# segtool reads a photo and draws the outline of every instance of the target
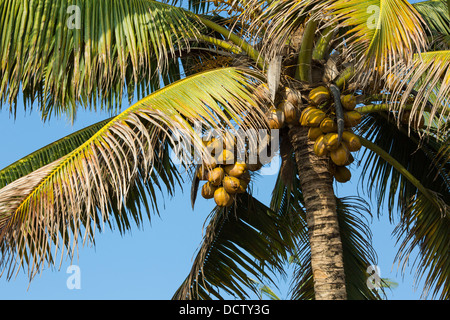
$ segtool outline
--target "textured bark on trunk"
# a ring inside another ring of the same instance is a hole
[[[347,299],[343,261],[343,253],[336,209],[336,201],[333,186],[333,179],[328,170],[328,159],[324,157],[318,157],[313,150],[314,143],[307,138],[308,128],[300,126],[290,128],[289,135],[294,151],[299,173],[301,187],[305,203],[306,215],[311,252],[311,262],[314,280],[315,300],[343,300]]]

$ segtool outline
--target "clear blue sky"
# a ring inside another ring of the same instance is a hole
[[[77,261],[72,262],[80,267],[81,275],[81,289],[67,289],[66,282],[70,274],[65,272],[71,261],[65,261],[59,270],[48,268],[34,279],[29,286],[25,273],[21,272],[9,282],[4,277],[0,278],[0,299],[170,299],[190,270],[191,261],[201,240],[203,223],[213,207],[213,202],[200,198],[197,202],[195,212],[190,207],[189,193],[190,185],[188,180],[184,187],[185,193],[178,189],[176,199],[171,199],[165,195],[160,217],[154,215],[151,222],[146,221],[142,229],[133,228],[132,232],[122,237],[117,230],[112,232],[108,230],[96,236],[96,247],[80,247]],[[104,113],[81,112],[72,127],[65,119],[54,119],[47,123],[42,123],[37,111],[25,114],[20,108],[15,122],[4,108],[0,113],[0,169],[4,167],[39,148],[77,130],[107,117]],[[376,205],[372,204],[374,218],[371,225],[374,235],[374,245],[378,254],[381,276],[389,278],[400,285],[388,294],[389,299],[419,299],[421,291],[413,291],[413,278],[408,272],[403,278],[393,264],[396,248],[391,233],[394,227],[387,222],[387,214],[377,220],[375,212]],[[255,196],[264,203],[268,203],[272,190],[275,176],[264,176],[253,186]],[[337,187],[337,196],[356,195],[357,180],[356,175],[349,183]],[[279,296],[287,298],[287,283],[280,282]]]

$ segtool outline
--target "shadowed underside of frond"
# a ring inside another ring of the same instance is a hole
[[[250,91],[256,80],[232,67],[198,74],[179,81],[160,90],[138,102],[114,118],[84,143],[66,156],[53,163],[50,168],[41,169],[17,180],[0,190],[0,226],[2,257],[2,269],[12,260],[7,253],[16,253],[20,264],[28,264],[30,277],[38,271],[44,261],[54,261],[49,252],[52,243],[56,252],[66,247],[69,252],[74,250],[79,240],[92,240],[95,229],[110,220],[112,212],[123,213],[130,195],[130,190],[138,188],[160,167],[170,171],[162,162],[166,144],[175,145],[174,133],[182,133],[201,153],[205,155],[207,151],[202,142],[201,132],[196,131],[195,124],[207,129],[225,129],[241,124],[264,126],[265,120],[262,113],[258,115],[258,108]],[[250,112],[252,121],[242,120]],[[10,201],[14,196],[17,201]]]
[[[338,213],[341,238],[343,243],[343,256],[348,300],[379,299],[381,294],[367,287],[366,283],[367,277],[367,266],[376,264],[377,256],[372,244],[372,236],[367,221],[372,216],[369,204],[363,199],[359,197],[336,198],[336,209]],[[304,202],[297,173],[297,169],[295,165],[291,173],[293,177],[286,183],[280,171],[272,197],[271,207],[280,217],[284,217],[295,235],[295,247],[287,249],[292,255],[289,261],[295,263],[295,270],[290,286],[291,299],[309,300],[315,298],[314,287],[310,257],[311,253],[309,241],[307,233],[308,231],[304,209]]]
[[[429,296],[436,297],[443,300],[450,300],[450,268],[448,255],[450,248],[450,218],[444,214],[438,214],[429,201],[424,195],[418,194],[410,203],[408,207],[402,212],[401,221],[396,227],[395,232],[397,237],[402,239],[396,258],[399,263],[399,267],[403,270],[407,268],[415,268],[414,276],[418,284],[423,280],[424,288],[422,295],[425,298]],[[414,250],[418,250],[419,253],[416,259],[412,260],[411,257]],[[447,210],[450,211],[450,206],[447,204]]]

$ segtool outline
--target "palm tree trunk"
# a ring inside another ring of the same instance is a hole
[[[314,280],[315,300],[347,300],[343,260],[343,252],[339,229],[332,175],[328,172],[328,161],[327,157],[318,157],[313,150],[313,143],[307,138],[308,128],[300,126],[290,128],[289,135],[295,154],[306,211],[306,215],[311,253],[311,262]]]

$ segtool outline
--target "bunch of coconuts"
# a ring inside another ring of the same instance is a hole
[[[352,131],[352,127],[357,126],[361,121],[361,114],[354,110],[356,106],[356,96],[349,94],[339,96],[342,107],[342,115],[344,128],[340,135],[338,132],[338,122],[337,111],[330,89],[324,86],[320,86],[311,90],[309,94],[309,106],[302,111],[300,118],[300,124],[309,127],[308,136],[310,140],[315,141],[314,146],[314,152],[319,156],[329,156],[331,160],[330,165],[330,171],[337,181],[343,183],[348,182],[351,178],[351,171],[346,167],[354,161],[354,159],[350,152],[357,152],[361,147],[361,143],[359,139]]]
[[[251,180],[250,172],[260,170],[262,165],[259,161],[255,164],[249,163],[249,161],[237,161],[237,144],[235,139],[227,139],[213,138],[208,141],[205,141],[204,144],[212,156],[203,160],[202,164],[197,167],[197,178],[202,181],[206,181],[203,185],[201,191],[202,197],[206,199],[214,199],[215,203],[220,207],[229,207],[233,202],[236,194],[245,193]]]
[[[352,132],[352,128],[358,125],[361,121],[361,114],[355,110],[356,104],[356,96],[351,94],[341,94],[339,90],[335,91],[333,95],[330,89],[324,86],[318,86],[310,91],[305,100],[308,100],[308,106],[304,109],[301,92],[293,89],[287,88],[281,94],[281,100],[276,107],[271,107],[266,113],[268,124],[271,129],[280,129],[286,126],[295,126],[300,125],[309,127],[308,136],[310,140],[315,141],[314,148],[314,152],[319,156],[329,156],[331,160],[330,163],[330,171],[337,181],[343,183],[348,182],[351,178],[351,173],[347,166],[351,164],[354,160],[351,152],[357,152],[361,147],[361,143],[358,137]],[[339,134],[338,121],[338,108],[336,108],[336,97],[339,101],[343,125],[343,129]],[[267,86],[262,85],[257,89],[267,96],[268,92]]]
[[[267,122],[270,129],[281,129],[286,126],[296,126],[300,125],[309,127],[308,138],[315,141],[314,152],[319,156],[330,156],[330,172],[338,182],[345,183],[351,179],[351,173],[347,167],[355,160],[350,152],[357,152],[361,147],[361,143],[358,137],[353,133],[351,128],[359,124],[361,120],[361,114],[354,110],[356,106],[356,96],[349,94],[339,96],[343,111],[344,130],[339,135],[337,120],[338,120],[336,107],[330,89],[324,86],[320,86],[311,90],[308,97],[309,104],[304,110],[301,92],[287,87],[278,97],[276,103],[270,106],[266,113]],[[250,163],[247,156],[245,161],[237,161],[236,156],[238,152],[236,138],[232,139],[213,138],[203,142],[211,155],[203,160],[202,165],[197,166],[196,178],[201,181],[205,181],[201,189],[201,196],[206,199],[213,199],[218,207],[229,207],[233,202],[237,193],[245,193],[251,180],[250,172],[260,170],[263,165],[259,157],[256,164]],[[262,84],[255,91],[256,95],[266,99],[269,95],[268,85]],[[248,155],[248,146],[246,146],[244,152]]]

